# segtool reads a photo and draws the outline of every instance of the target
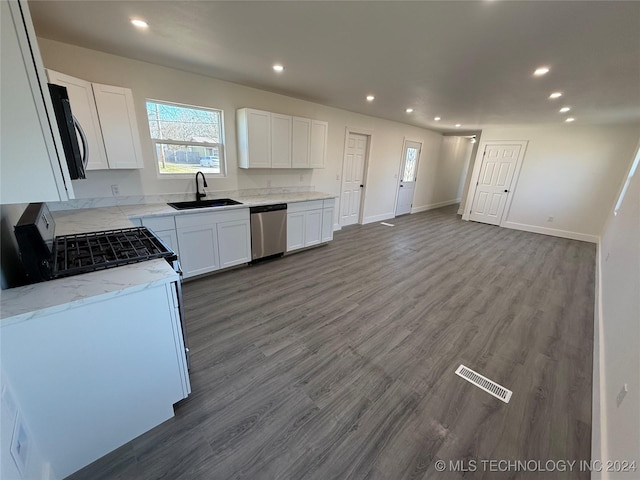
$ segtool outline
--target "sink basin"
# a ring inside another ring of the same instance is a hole
[[[243,203],[227,198],[222,198],[220,199],[212,199],[196,201],[188,201],[182,202],[168,203],[168,205],[177,210],[193,209],[215,207],[225,206],[232,205],[238,205]]]

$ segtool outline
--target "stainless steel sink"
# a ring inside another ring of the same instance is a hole
[[[215,207],[225,206],[232,205],[239,205],[243,203],[227,198],[222,198],[220,199],[213,199],[194,201],[177,202],[173,203],[168,203],[168,205],[177,210],[193,209]]]

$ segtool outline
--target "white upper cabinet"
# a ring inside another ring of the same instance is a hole
[[[136,169],[144,166],[138,128],[134,108],[133,97],[131,89],[93,83],[92,86],[107,157],[110,168],[119,169]]]
[[[292,168],[310,168],[310,150],[311,128],[311,120],[307,118],[297,117],[293,117],[292,130]]]
[[[271,168],[271,121],[269,112],[251,109],[241,109],[237,111],[237,130],[238,142],[239,164],[240,168]]]
[[[51,70],[47,68],[47,73],[49,82],[66,87],[73,113],[82,127],[87,139],[89,156],[88,162],[86,170],[108,169],[109,165],[107,159],[95,101],[92,86],[90,82]]]
[[[237,110],[237,129],[239,164],[240,168],[324,168],[325,164],[328,123],[323,121],[285,115],[247,108]]]
[[[324,168],[326,155],[328,132],[328,123],[324,121],[312,120],[311,125],[310,157],[310,168]]]
[[[78,120],[87,138],[89,158],[86,170],[125,169],[139,169],[144,167],[138,127],[134,107],[132,90],[125,88],[94,83],[48,69],[47,73],[50,82],[66,87],[73,114]]]
[[[271,123],[271,168],[291,168],[292,164],[292,116],[270,113]]]
[[[0,5],[1,59],[0,80],[0,102],[2,106],[0,116],[2,126],[0,141],[0,204],[46,201],[64,201],[74,198],[73,191],[56,120],[50,98],[43,66],[26,2],[2,1]]]

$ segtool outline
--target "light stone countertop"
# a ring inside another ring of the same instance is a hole
[[[311,191],[313,192],[300,192],[246,196],[238,195],[231,198],[242,203],[238,205],[182,210],[177,210],[164,203],[157,203],[68,210],[56,211],[52,212],[56,225],[55,232],[57,236],[133,227],[130,219],[151,216],[184,215],[243,208],[281,203],[292,203],[337,198],[332,194]]]
[[[179,277],[165,260],[157,259],[64,278],[1,291],[0,297],[0,318],[3,326],[71,308],[79,304],[100,301],[139,289],[149,288],[157,284],[175,280]],[[335,195],[310,191],[246,196],[238,195],[231,198],[243,204],[239,205],[183,210],[176,210],[164,203],[155,203],[53,211],[52,214],[56,223],[56,236],[126,228],[133,227],[131,219],[149,216],[184,215],[280,203],[291,203],[335,198]]]
[[[178,280],[178,275],[164,258],[147,261],[69,277],[3,290],[0,296],[0,318],[2,327],[34,318],[69,309],[79,305],[95,302],[153,287],[157,285]]]

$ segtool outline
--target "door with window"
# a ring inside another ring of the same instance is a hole
[[[412,205],[416,179],[417,179],[417,171],[422,143],[405,140],[403,151],[402,167],[400,183],[398,189],[396,212],[396,216],[410,213]]]

